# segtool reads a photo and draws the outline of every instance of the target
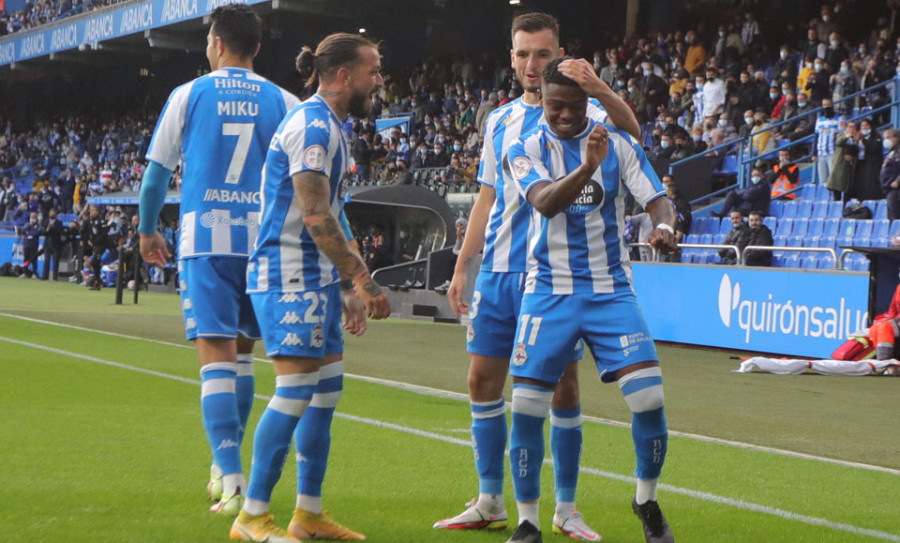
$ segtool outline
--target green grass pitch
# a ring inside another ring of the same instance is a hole
[[[5,492],[0,521],[4,541],[94,541],[189,542],[226,541],[230,520],[210,516],[204,493],[209,456],[199,416],[199,386],[196,357],[184,339],[177,296],[144,293],[138,306],[112,304],[112,291],[93,292],[71,285],[0,279],[0,481]],[[738,364],[721,351],[661,345],[671,438],[659,499],[679,542],[835,542],[900,541],[896,505],[900,500],[900,433],[896,428],[898,379],[731,374]],[[336,518],[377,542],[504,542],[511,533],[435,532],[432,522],[457,513],[477,491],[469,438],[463,327],[403,321],[372,323],[365,337],[346,339],[345,365],[349,376],[338,410],[324,501]],[[581,391],[586,423],[578,503],[587,520],[610,542],[642,542],[639,520],[631,514],[633,456],[627,410],[616,387],[601,384],[589,360],[581,366]],[[273,497],[272,510],[280,524],[287,525],[293,507],[296,470],[290,459]],[[272,366],[262,360],[255,364],[259,400],[254,404],[251,431],[274,387]],[[544,466],[541,512],[546,542],[567,540],[549,533],[552,510],[552,468]],[[507,476],[507,508],[515,519],[511,487]],[[250,463],[250,438],[243,446],[245,465]]]

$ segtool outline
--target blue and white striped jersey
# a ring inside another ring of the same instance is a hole
[[[490,272],[526,272],[526,253],[530,220],[530,207],[520,195],[515,182],[505,176],[503,166],[505,154],[511,145],[524,134],[532,130],[542,122],[543,111],[540,105],[527,105],[521,97],[493,111],[485,122],[484,143],[478,177],[479,183],[495,188],[496,198],[491,210],[485,233],[485,243],[481,269]],[[608,114],[596,100],[590,99],[587,115],[598,122],[605,122]]]
[[[836,137],[842,132],[843,128],[844,118],[836,116],[829,119],[823,115],[818,117],[815,126],[817,156],[829,156],[835,154]]]
[[[643,207],[666,194],[639,143],[631,135],[608,125],[609,149],[606,157],[574,203],[565,211],[551,218],[545,217],[532,208],[534,225],[528,248],[528,270],[525,286],[525,293],[565,294],[580,293],[612,293],[631,288],[631,267],[622,233],[624,229],[624,201],[627,188]],[[561,140],[545,125],[540,126],[513,144],[508,153],[506,166],[523,197],[537,184],[557,181],[572,172],[583,163],[589,133],[598,123],[589,119],[587,128],[580,135],[568,140]]]
[[[328,177],[331,190],[331,207],[336,217],[341,214],[340,184],[349,167],[348,144],[342,128],[342,122],[322,98],[315,95],[289,112],[272,139],[263,171],[262,191],[262,212],[259,235],[248,265],[248,292],[282,292],[318,289],[339,281],[338,270],[327,256],[321,252],[303,223],[300,206],[293,186],[292,175],[305,171],[318,172]]]
[[[260,175],[269,141],[288,110],[299,102],[296,97],[253,72],[245,69],[228,67],[200,77],[175,89],[171,94],[160,116],[146,157],[171,171],[182,162],[182,183],[179,258],[190,258],[202,256],[248,256],[258,229]]]

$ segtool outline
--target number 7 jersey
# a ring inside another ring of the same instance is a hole
[[[175,89],[170,96],[159,119],[146,157],[173,171],[180,161],[182,165],[182,182],[179,259],[209,256],[248,257],[258,232],[261,174],[269,142],[288,110],[299,102],[296,97],[250,70],[228,67],[200,77]]]

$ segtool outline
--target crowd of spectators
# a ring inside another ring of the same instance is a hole
[[[22,10],[9,13],[4,10],[0,10],[0,36],[6,35],[33,28],[71,16],[95,10],[118,3],[125,0],[49,0],[37,1],[27,0]]]

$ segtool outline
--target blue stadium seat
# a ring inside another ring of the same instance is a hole
[[[830,202],[826,201],[819,201],[814,204],[812,213],[811,218],[821,218],[823,219],[827,217],[830,205]]]
[[[807,219],[812,217],[813,209],[813,201],[811,199],[798,202],[798,207],[796,217],[802,219]]]
[[[830,191],[826,187],[825,183],[820,183],[815,187],[817,187],[815,200],[821,202],[826,202],[832,200],[832,195]]]
[[[888,218],[887,211],[887,204],[886,200],[879,200],[876,202],[877,206],[873,214],[873,219],[878,220],[885,220]]]
[[[891,221],[891,225],[889,231],[889,237],[894,237],[892,236],[900,235],[900,219],[896,219]]]
[[[800,268],[807,269],[817,269],[817,256],[813,253],[808,253],[801,257],[800,262]]]
[[[871,242],[870,246],[875,247],[885,247],[890,246],[890,237],[889,233],[890,227],[890,221],[883,219],[873,220],[873,229],[871,235]]]
[[[829,207],[828,214],[826,218],[831,219],[839,219],[842,217],[843,209],[843,203],[839,201],[832,201]]]
[[[791,233],[789,239],[790,246],[801,246],[807,234],[809,222],[809,219],[803,218],[798,218],[793,221]]]
[[[840,246],[848,246],[853,245],[857,220],[853,219],[842,219],[837,239],[837,244]]]
[[[798,216],[798,207],[799,202],[793,201],[786,201],[783,206],[782,217],[792,219]]]
[[[709,234],[714,235],[719,233],[720,227],[720,219],[717,217],[708,217],[706,223],[704,232],[701,232],[701,234]],[[723,220],[730,222],[729,218]]]
[[[822,235],[824,237],[836,237],[839,233],[841,219],[825,219],[824,224]]]
[[[808,237],[819,237],[823,235],[824,229],[824,219],[818,218],[813,218],[808,221],[808,227],[806,233]]]
[[[775,217],[770,216],[763,218],[763,224],[766,226],[774,233],[774,232],[776,228],[777,220]]]
[[[733,225],[730,219],[722,219],[717,234],[727,234],[733,229]]]
[[[738,172],[738,159],[736,155],[728,154],[724,156],[721,166],[719,169],[712,172],[712,176],[735,176]]]
[[[713,243],[718,244],[723,244],[727,235],[728,234],[716,234],[714,235],[713,236]]]
[[[771,200],[769,207],[769,216],[779,218],[783,217],[783,212],[784,200]]]
[[[810,184],[802,185],[796,193],[797,197],[806,200],[812,200],[815,198],[816,190],[816,185]]]
[[[777,236],[790,236],[793,224],[793,219],[787,218],[782,218],[778,220],[776,230],[774,234]]]
[[[709,245],[713,243],[713,236],[710,234],[704,234],[700,236],[700,240],[699,242],[700,244]]]
[[[692,221],[691,227],[689,233],[693,235],[699,235],[705,233],[706,217],[694,217]]]
[[[860,203],[871,210],[873,217],[873,219],[878,209],[878,200],[865,200]]]
[[[874,224],[874,220],[858,220],[855,233],[854,234],[854,244],[861,246],[871,246],[872,240],[872,235]]]
[[[800,257],[795,253],[787,255],[781,258],[781,267],[788,268],[800,268]]]
[[[817,262],[817,269],[834,269],[834,258],[829,254],[825,254],[823,253],[819,255]]]

